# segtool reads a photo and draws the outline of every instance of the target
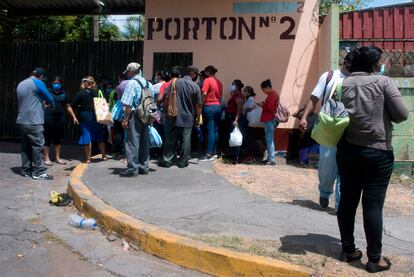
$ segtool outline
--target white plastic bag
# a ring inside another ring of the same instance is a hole
[[[236,126],[230,135],[229,143],[230,147],[237,147],[242,145],[242,140],[243,138],[242,133],[241,133],[239,128],[237,127]]]
[[[264,124],[260,120],[262,112],[262,108],[258,106],[257,105],[254,109],[247,113],[246,117],[247,117],[249,127],[264,127]]]

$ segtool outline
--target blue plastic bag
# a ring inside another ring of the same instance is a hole
[[[149,127],[149,140],[150,148],[158,148],[162,147],[163,144],[161,136],[159,134],[155,128],[151,125]]]
[[[122,121],[124,119],[125,115],[125,113],[123,109],[123,105],[121,101],[119,99],[114,105],[111,112],[112,112],[112,116],[113,120],[120,121]]]

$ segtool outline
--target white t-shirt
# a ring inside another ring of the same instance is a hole
[[[252,108],[250,109],[254,109],[256,106],[256,102],[254,97],[252,96],[251,96],[244,102],[243,107],[242,109],[244,114],[246,114],[246,110]]]
[[[154,85],[153,86],[154,94],[158,94],[160,93],[160,89],[164,82],[162,81],[159,82]]]
[[[323,98],[324,96],[323,104],[329,97],[329,95],[331,91],[332,87],[337,79],[347,77],[339,70],[334,70],[333,73],[332,78],[329,82],[327,86],[326,84],[326,80],[329,72],[326,72],[321,75],[317,84],[311,94],[319,99]],[[326,88],[326,94],[325,91],[325,86]]]

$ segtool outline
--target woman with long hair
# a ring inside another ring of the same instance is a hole
[[[367,271],[372,272],[387,270],[391,267],[390,259],[381,256],[383,224],[382,212],[387,189],[394,165],[394,156],[391,143],[392,133],[392,122],[400,123],[408,118],[408,109],[397,87],[392,79],[379,74],[382,50],[374,46],[365,46],[351,51],[351,65],[349,69],[351,75],[343,80],[341,100],[349,114],[350,122],[338,146],[337,155],[338,170],[341,180],[341,197],[337,214],[342,246],[341,260],[348,262],[361,259],[363,253],[356,248],[354,238],[354,227],[356,211],[362,194],[363,219],[367,245],[367,251],[368,261],[366,265]]]

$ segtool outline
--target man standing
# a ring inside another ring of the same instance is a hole
[[[122,177],[135,177],[139,174],[148,174],[149,168],[149,125],[142,123],[139,119],[135,110],[141,102],[142,94],[144,89],[148,89],[151,93],[153,98],[153,87],[144,77],[139,76],[140,70],[140,64],[132,62],[133,63],[128,64],[124,73],[130,78],[131,78],[126,87],[123,95],[121,101],[125,107],[125,117],[122,123],[123,128],[126,129],[125,153],[127,162],[127,168],[119,174]]]
[[[329,198],[333,191],[333,187],[336,179],[335,196],[335,210],[337,211],[340,199],[340,179],[337,175],[338,172],[337,168],[336,157],[337,148],[320,145],[320,155],[318,165],[319,189],[320,195],[319,202],[322,208],[328,207],[329,203]],[[348,69],[350,64],[349,62],[351,57],[348,54],[344,59],[341,70],[336,70],[323,73],[320,77],[318,83],[314,89],[306,106],[302,117],[300,121],[300,129],[305,132],[308,128],[307,116],[314,111],[319,101],[322,101],[321,105],[324,105],[329,98],[331,90],[334,84],[338,79],[343,78],[349,75]]]
[[[175,147],[178,141],[181,141],[181,146],[179,158],[176,165],[180,168],[184,168],[188,166],[188,161],[190,157],[191,145],[191,135],[196,116],[198,118],[201,113],[202,98],[200,88],[193,80],[190,74],[197,73],[198,69],[192,66],[187,68],[187,75],[182,78],[174,78],[169,86],[168,86],[164,95],[171,93],[171,91],[175,89],[176,93],[177,107],[177,115],[172,118],[166,116],[166,121],[168,133],[165,136],[165,141],[163,154],[163,158],[159,165],[163,167],[170,167],[175,156]]]
[[[19,83],[17,87],[17,94],[18,114],[16,122],[17,123],[21,134],[22,144],[21,156],[22,162],[21,175],[25,177],[31,177],[36,180],[53,180],[53,176],[47,175],[45,166],[44,166],[42,154],[43,154],[44,141],[43,130],[44,118],[43,101],[54,108],[54,102],[53,98],[48,91],[43,81],[42,81],[45,77],[45,70],[42,68],[35,68],[32,73],[32,76]]]

